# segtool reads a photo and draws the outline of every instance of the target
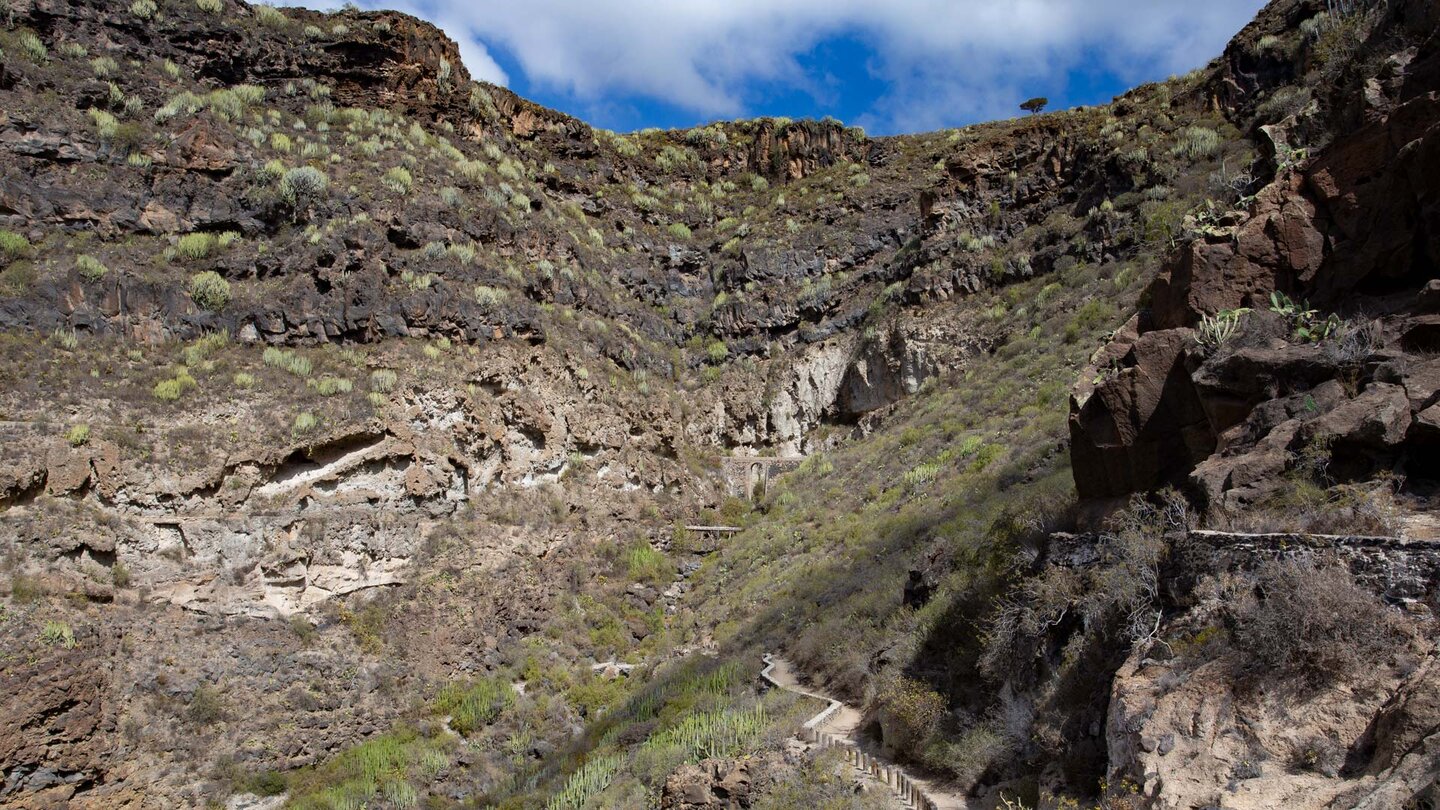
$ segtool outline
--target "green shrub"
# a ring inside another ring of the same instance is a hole
[[[193,368],[199,366],[211,355],[227,346],[229,342],[229,334],[223,331],[207,333],[182,350],[182,361],[186,367]]]
[[[447,249],[447,255],[461,265],[467,265],[473,263],[477,254],[475,247],[469,244],[452,244]]]
[[[212,14],[218,14],[223,10],[222,0],[196,0],[196,5],[198,9],[204,12]]]
[[[314,414],[307,412],[302,412],[296,417],[292,426],[292,433],[298,436],[309,432],[318,426],[318,421]]]
[[[706,347],[706,353],[707,357],[711,363],[717,365],[724,362],[729,357],[729,350],[724,341],[718,340],[709,343]]]
[[[233,376],[232,381],[237,387],[244,388],[250,388],[254,386],[256,382],[256,378],[251,374],[247,372],[238,372]]]
[[[216,238],[212,233],[198,232],[184,235],[179,238],[175,247],[175,253],[179,256],[189,259],[203,259],[209,257],[215,250],[217,242]]]
[[[190,296],[196,305],[203,309],[214,312],[218,312],[226,306],[230,299],[230,287],[227,281],[214,271],[203,271],[192,276],[190,280]]]
[[[467,736],[494,721],[512,701],[513,689],[501,678],[485,678],[469,683],[454,682],[446,685],[437,697],[435,705],[436,711],[450,716],[450,726],[459,733]]]
[[[51,336],[55,344],[67,351],[74,351],[78,346],[79,341],[77,333],[72,329],[66,329],[58,326]]]
[[[385,172],[381,179],[382,185],[399,194],[408,194],[413,186],[413,178],[409,170],[403,167],[393,167]]]
[[[20,234],[8,230],[0,229],[0,258],[7,262],[27,256],[31,248],[31,244],[27,238]]]
[[[147,20],[151,19],[157,12],[158,8],[154,0],[134,0],[129,9],[132,14],[140,19]]]
[[[266,5],[255,5],[252,10],[257,21],[264,26],[275,28],[285,27],[291,22],[285,14],[275,7]]]
[[[666,228],[668,232],[673,238],[689,240],[692,236],[692,231],[685,223],[673,223]]]
[[[93,74],[98,78],[103,79],[108,78],[118,70],[118,65],[115,59],[107,56],[94,57],[90,62]]]
[[[186,713],[190,720],[200,725],[209,725],[223,719],[226,715],[226,711],[221,693],[215,686],[207,684],[203,684],[195,689],[187,706]]]
[[[905,483],[912,487],[919,487],[934,481],[941,467],[936,463],[928,462],[919,465],[907,471],[904,476]]]
[[[645,582],[657,585],[667,583],[672,578],[674,570],[670,562],[664,554],[654,548],[647,542],[641,542],[630,548],[626,553],[625,560],[627,574],[631,581]]]
[[[429,289],[433,283],[435,277],[429,273],[417,274],[410,270],[406,270],[401,272],[401,282],[412,290],[417,292]]]
[[[606,756],[592,758],[569,777],[563,787],[544,805],[544,810],[579,810],[587,805],[592,796],[604,790],[611,782],[625,760],[617,753]]]
[[[312,373],[312,364],[308,357],[274,347],[268,347],[263,351],[262,360],[267,366],[278,368],[298,377],[306,378]]]
[[[317,380],[313,380],[308,383],[322,396],[333,396],[339,394],[352,392],[354,384],[348,379],[329,376],[323,376]]]
[[[393,370],[385,369],[377,369],[371,373],[369,387],[373,392],[387,393],[393,390],[398,380],[398,375]]]
[[[181,370],[175,377],[159,381],[152,390],[153,395],[161,401],[172,402],[177,400],[189,389],[196,386],[195,380],[187,371]]]
[[[506,290],[484,285],[477,285],[473,290],[476,303],[482,311],[489,313],[498,307],[506,298]]]
[[[189,91],[183,91],[168,99],[154,114],[154,120],[158,123],[164,123],[179,117],[186,117],[194,115],[205,107],[205,98]]]
[[[881,685],[877,701],[882,708],[880,713],[881,721],[887,743],[905,751],[917,750],[940,729],[940,724],[946,713],[947,707],[944,698],[924,684],[909,678],[900,676],[889,679]]]
[[[524,165],[517,161],[513,160],[507,156],[501,158],[496,168],[496,172],[501,178],[512,181],[520,181],[524,175]]]
[[[37,63],[46,61],[48,57],[48,49],[40,39],[32,31],[22,30],[19,35],[22,50],[32,61]]]
[[[1177,156],[1184,156],[1192,160],[1201,159],[1211,157],[1218,153],[1221,144],[1219,135],[1215,130],[1204,127],[1192,126],[1181,131],[1177,137],[1177,141],[1171,152]]]
[[[204,102],[215,116],[225,121],[235,121],[241,118],[247,108],[263,101],[265,89],[257,85],[242,84],[234,87],[212,91],[204,98]]]
[[[118,121],[113,115],[103,110],[93,108],[87,111],[94,124],[97,133],[102,140],[107,142],[114,138],[118,129]]]
[[[79,424],[70,428],[65,435],[67,442],[73,447],[77,447],[82,446],[88,443],[90,438],[90,427],[86,424]]]
[[[328,186],[328,177],[322,172],[310,166],[302,166],[286,170],[280,180],[280,192],[282,197],[297,213],[307,208],[319,199]]]
[[[175,401],[179,399],[183,392],[183,388],[179,380],[173,379],[167,379],[157,382],[153,388],[152,392],[155,397],[163,401]]]
[[[77,643],[72,629],[68,623],[58,620],[48,620],[44,624],[40,634],[41,641],[49,646],[60,646],[67,649],[76,647]]]
[[[279,796],[287,791],[288,782],[284,773],[272,770],[263,770],[246,781],[243,787],[246,791],[256,796],[267,797]],[[208,0],[218,7],[220,0]],[[200,0],[200,2],[207,2],[207,0]]]
[[[287,169],[283,162],[277,159],[272,159],[263,164],[257,173],[262,179],[274,182],[281,181]]]
[[[105,265],[91,256],[82,254],[76,257],[76,269],[83,280],[90,282],[99,281],[108,271]]]

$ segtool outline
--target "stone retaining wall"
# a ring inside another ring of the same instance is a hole
[[[1393,602],[1424,600],[1440,595],[1440,540],[1417,540],[1394,537],[1289,533],[1243,533],[1192,529],[1188,533],[1170,538],[1172,547],[1182,542],[1188,544],[1191,552],[1207,556],[1215,570],[1232,570],[1252,567],[1261,560],[1282,558],[1339,560],[1348,566],[1358,582]],[[1103,553],[1099,535],[1077,535],[1058,533],[1050,537],[1049,559],[1051,563],[1071,567],[1086,567],[1100,563]]]

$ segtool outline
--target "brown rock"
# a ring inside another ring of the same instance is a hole
[[[1188,328],[1150,332],[1140,336],[1116,361],[1120,370],[1092,369],[1084,373],[1102,378],[1087,397],[1082,391],[1072,398],[1070,425],[1074,477],[1080,495],[1086,498],[1111,497],[1182,481],[1192,468],[1214,450],[1216,437],[1207,420],[1184,361],[1186,349],[1193,337]]]
[[[1440,312],[1440,279],[1430,279],[1417,296],[1417,303],[1421,312]]]
[[[1403,442],[1411,424],[1411,414],[1409,402],[1400,386],[1376,383],[1370,386],[1357,397],[1341,404],[1316,419],[1306,427],[1305,438],[1325,437],[1334,441],[1374,448],[1391,448]]]
[[[232,138],[200,119],[179,135],[170,145],[170,162],[192,170],[205,171],[223,171],[233,169],[236,163],[236,156]]]
[[[1440,392],[1440,359],[1419,360],[1407,357],[1398,375],[1399,380],[1404,387],[1412,408],[1417,411],[1423,410],[1435,403]]]
[[[1412,425],[1412,436],[1421,441],[1433,442],[1440,441],[1440,402],[1415,415]]]
[[[1312,280],[1324,257],[1325,238],[1315,224],[1316,209],[1300,192],[1301,178],[1292,175],[1260,191],[1251,218],[1229,232],[1192,240],[1161,272],[1150,289],[1155,329],[1194,326],[1202,313],[1213,314],[1222,310],[1259,306],[1272,290],[1291,290],[1295,284]]]
[[[91,473],[90,456],[82,449],[76,449],[57,445],[52,447],[47,459],[46,490],[49,495],[61,495],[70,493],[80,489],[88,483]]]
[[[41,646],[30,662],[15,662],[0,670],[0,760],[11,775],[28,774],[21,784],[34,791],[60,788],[70,774],[97,776],[93,769],[100,763],[105,744],[101,732],[104,715],[103,694],[107,668],[96,661],[96,641],[81,634],[80,642],[74,649]]]
[[[755,763],[749,760],[711,759],[692,765],[681,766],[666,780],[661,799],[661,810],[715,810],[750,807],[754,777],[752,767]]]
[[[1232,512],[1246,504],[1260,500],[1279,486],[1290,460],[1289,448],[1300,427],[1300,420],[1290,420],[1271,431],[1247,452],[1231,455],[1214,455],[1198,464],[1189,479],[1211,511]]]

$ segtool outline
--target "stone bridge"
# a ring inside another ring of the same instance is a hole
[[[796,469],[806,460],[805,456],[740,457],[728,456],[720,459],[727,495],[753,500],[765,492],[772,477]]]

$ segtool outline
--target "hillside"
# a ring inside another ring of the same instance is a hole
[[[0,807],[883,808],[890,798],[832,756],[790,739],[820,707],[757,680],[767,651],[862,710],[864,746],[961,796],[970,807],[1429,807],[1440,801],[1440,681],[1435,660],[1440,524],[1434,517],[1440,438],[1440,13],[1426,0],[1339,4],[1275,0],[1206,68],[1087,107],[923,135],[874,138],[838,122],[756,118],[682,131],[606,132],[468,77],[455,44],[429,24],[396,12],[282,10],[227,0],[10,0],[0,11],[0,585]]]

